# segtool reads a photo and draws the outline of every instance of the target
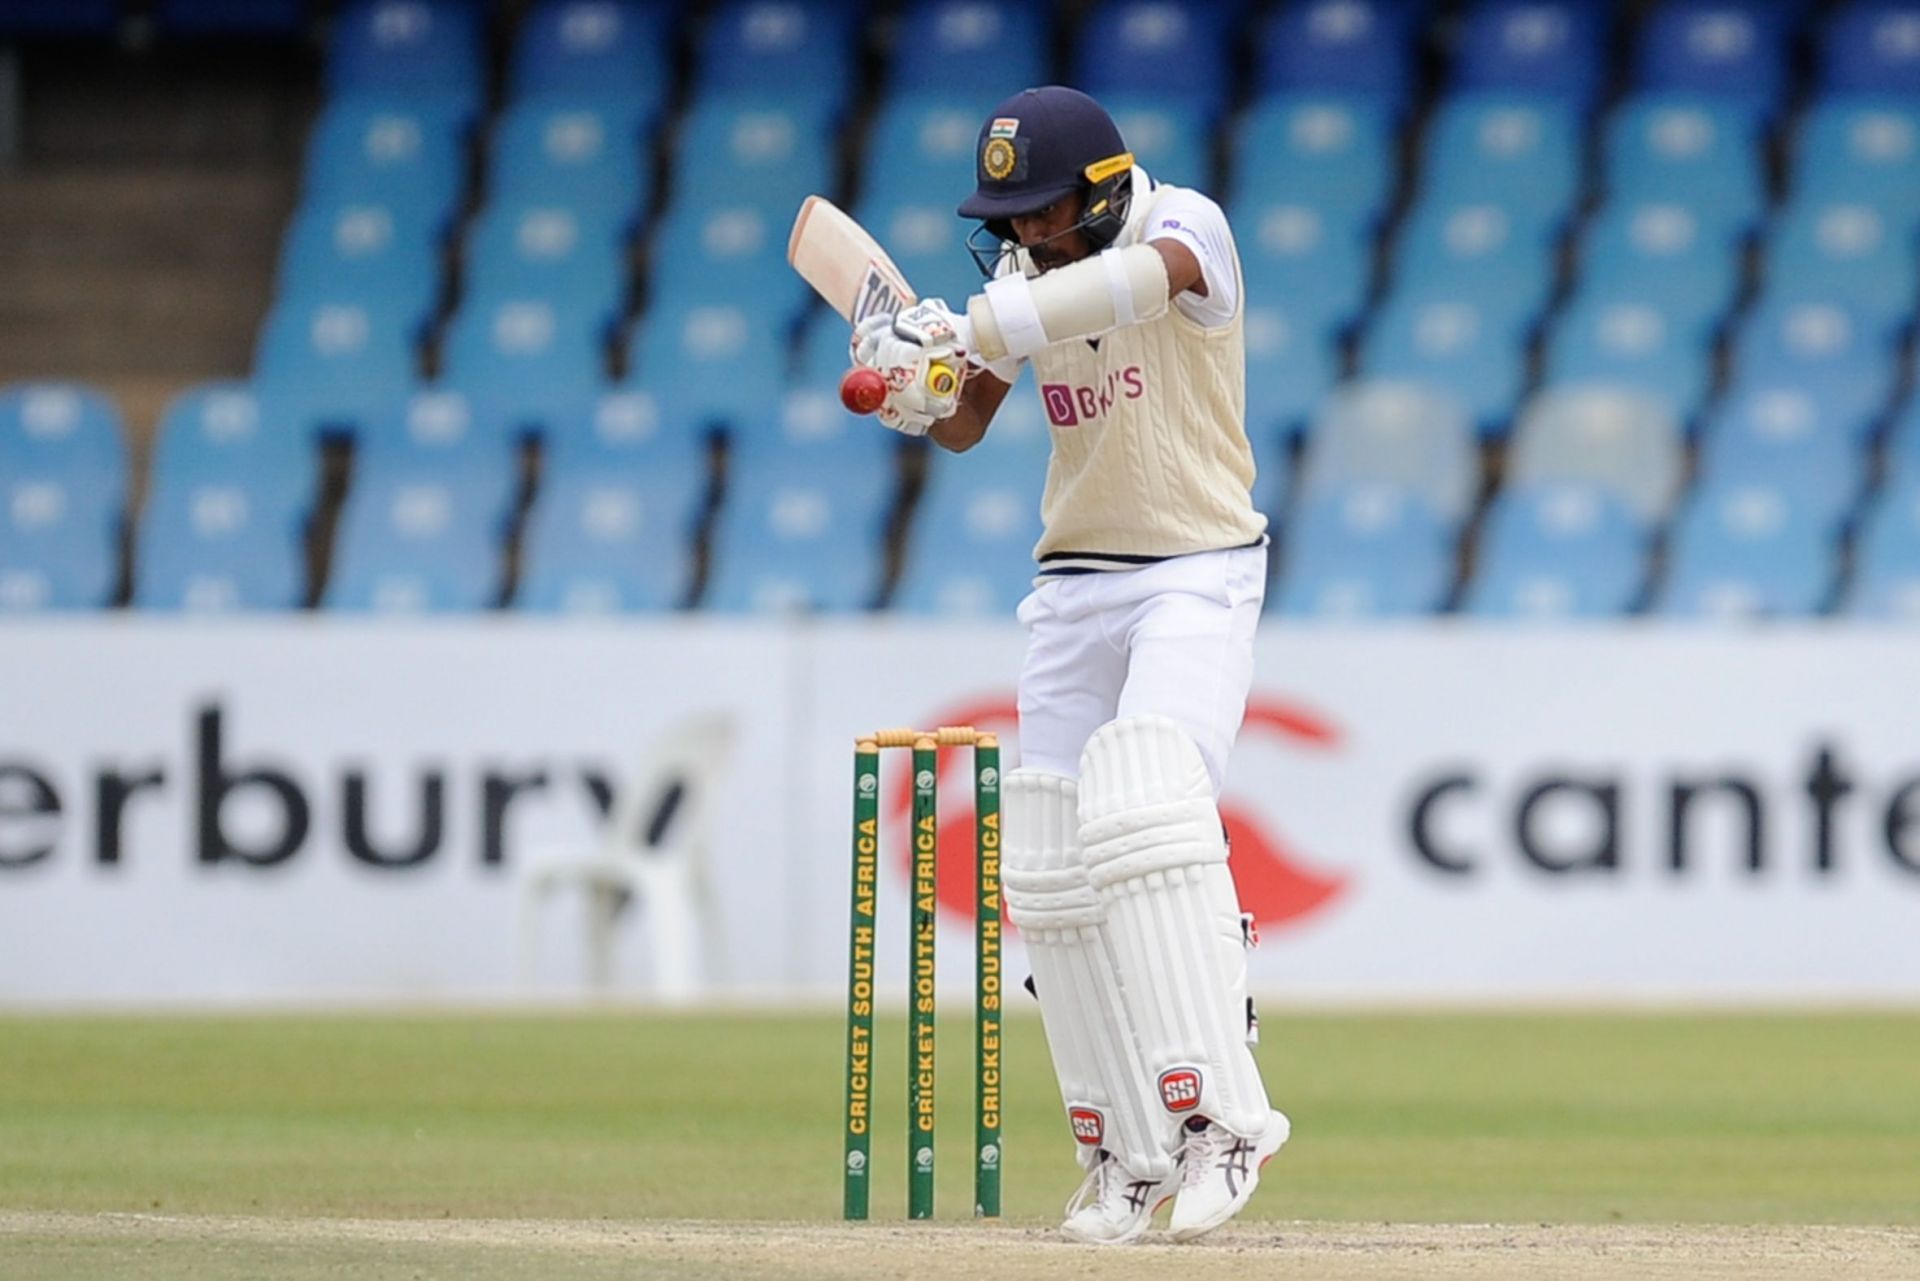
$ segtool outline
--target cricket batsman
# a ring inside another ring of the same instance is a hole
[[[1086,1178],[1068,1205],[1064,1231],[1086,1242],[1134,1241],[1169,1197],[1173,1238],[1191,1240],[1227,1222],[1248,1203],[1263,1164],[1288,1140],[1289,1119],[1270,1104],[1252,1052],[1243,922],[1216,800],[1252,681],[1252,643],[1266,583],[1266,522],[1249,498],[1255,467],[1244,423],[1243,287],[1233,235],[1219,206],[1200,192],[1157,183],[1134,162],[1109,114],[1085,93],[1050,85],[1007,98],[981,127],[975,154],[977,187],[957,213],[982,222],[968,243],[989,282],[957,312],[938,299],[863,321],[852,340],[855,363],[880,371],[890,390],[879,416],[887,426],[961,452],[980,441],[1023,366],[1032,366],[1051,429],[1036,586],[1017,611],[1029,638],[1018,690],[1021,767],[1003,779],[1003,879],[1009,916],[1024,935],[1062,1098]],[[934,364],[970,370],[959,386],[929,374]]]

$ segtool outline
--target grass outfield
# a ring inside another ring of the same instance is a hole
[[[832,1221],[838,1217],[841,1022],[834,1014],[472,1016],[0,1017],[0,1212],[0,1253],[31,1275],[136,1273],[92,1215],[257,1216],[283,1220]],[[1543,1224],[1920,1225],[1920,1015],[1269,1014],[1261,1056],[1274,1096],[1295,1120],[1294,1140],[1269,1169],[1248,1222]],[[1006,1087],[1006,1207],[1015,1224],[1048,1225],[1076,1181],[1037,1019],[1011,1024]],[[941,1218],[965,1219],[969,1208],[968,1025],[953,1017],[942,1022]],[[884,1020],[878,1034],[875,1219],[897,1219],[903,1202],[903,1024]],[[305,1275],[256,1251],[300,1249],[265,1241],[220,1255],[283,1275]],[[473,1242],[446,1245],[449,1272],[482,1275],[455,1260]],[[433,1242],[390,1243],[394,1263]],[[223,1275],[210,1259],[194,1260],[200,1275]]]

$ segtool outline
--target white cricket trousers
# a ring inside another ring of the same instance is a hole
[[[1017,616],[1028,632],[1028,646],[1018,688],[1020,766],[1077,778],[1081,751],[1096,728],[1116,718],[1145,714],[1168,716],[1188,732],[1198,746],[1218,794],[1251,687],[1253,639],[1266,587],[1267,548],[1261,546],[1183,555],[1137,569],[1042,579],[1021,604]]]

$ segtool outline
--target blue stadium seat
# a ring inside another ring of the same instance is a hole
[[[1786,44],[1792,20],[1788,7],[1769,0],[1664,0],[1647,19],[1639,35],[1636,62],[1640,86],[1647,89],[1711,94],[1747,107],[1757,115],[1771,115],[1783,99],[1786,79]]]
[[[1455,83],[1466,89],[1518,90],[1563,96],[1582,109],[1598,92],[1605,64],[1610,6],[1575,0],[1482,0],[1468,11],[1459,37],[1454,70]]]
[[[890,201],[865,200],[855,207],[854,217],[875,236],[922,298],[942,298],[957,308],[963,308],[965,298],[985,284],[966,248],[966,238],[975,225],[955,216],[956,202],[921,197]]]
[[[684,202],[661,221],[651,253],[650,294],[652,308],[674,310],[696,305],[749,304],[764,312],[788,317],[815,296],[785,262],[785,249],[792,216],[754,202]]]
[[[521,486],[512,420],[490,415],[460,392],[431,389],[415,393],[373,421],[356,444],[355,477],[407,478],[459,480],[462,504],[504,528]]]
[[[1303,0],[1283,6],[1258,31],[1256,51],[1256,87],[1264,94],[1304,91],[1353,95],[1369,99],[1386,112],[1397,114],[1409,98],[1413,79],[1410,48],[1414,24],[1409,19],[1409,7],[1392,0]]]
[[[1864,519],[1855,551],[1854,580],[1843,607],[1854,618],[1920,622],[1920,484],[1911,477],[1885,491]]]
[[[1244,305],[1244,337],[1246,348],[1246,421],[1250,435],[1291,434],[1314,411],[1339,374],[1334,344],[1321,319],[1287,301],[1249,298]]]
[[[1470,298],[1486,312],[1500,315],[1506,325],[1525,329],[1533,323],[1544,307],[1553,282],[1556,222],[1522,206],[1483,200],[1427,198],[1414,207],[1400,233],[1396,255],[1396,288],[1418,295],[1446,295]]]
[[[949,215],[973,188],[975,177],[975,149],[978,133],[997,99],[987,96],[971,98],[959,95],[929,99],[917,92],[888,101],[876,114],[866,145],[862,187],[863,199],[876,202],[927,201],[944,205]],[[956,0],[953,8],[967,8],[966,0]]]
[[[1363,99],[1291,94],[1259,101],[1244,115],[1236,140],[1236,203],[1279,201],[1307,205],[1354,223],[1356,232],[1371,232],[1383,213],[1395,178],[1394,146],[1390,118],[1382,105]]]
[[[1757,222],[1765,206],[1757,130],[1753,116],[1723,100],[1700,95],[1646,93],[1627,98],[1606,125],[1604,167],[1611,198],[1616,202],[1662,201],[1685,204],[1709,224],[1744,229]]]
[[[783,333],[776,332],[761,318],[736,305],[701,305],[678,308],[652,307],[634,332],[628,354],[629,381],[654,395],[670,422],[703,428],[720,424],[742,429],[772,420],[778,412],[787,360]]]
[[[1711,375],[1711,329],[1697,320],[1674,313],[1658,301],[1622,296],[1618,286],[1602,284],[1596,292],[1583,291],[1557,319],[1547,352],[1546,381],[1555,384],[1605,384],[1658,396],[1681,421],[1691,421],[1707,394]]]
[[[359,0],[346,6],[333,21],[327,68],[328,87],[331,95],[370,91],[393,91],[417,98],[439,98],[454,106],[465,119],[479,109],[484,92],[483,34],[479,12],[464,0]]]
[[[165,34],[200,37],[253,36],[296,36],[305,29],[311,17],[308,0],[157,0],[153,14],[156,29]]]
[[[335,99],[321,113],[308,143],[304,197],[314,207],[345,203],[386,206],[392,210],[397,224],[420,222],[437,235],[447,231],[463,188],[465,166],[460,115],[442,102],[409,102],[388,96],[362,96]]]
[[[1833,203],[1810,193],[1789,205],[1780,215],[1768,240],[1769,291],[1779,296],[1835,298],[1850,304],[1877,330],[1890,333],[1905,326],[1912,314],[1920,271],[1920,252],[1916,252],[1912,227],[1896,221],[1869,203]]]
[[[624,229],[635,222],[646,200],[646,168],[643,162],[641,135],[643,118],[637,103],[625,100],[602,101],[586,97],[545,95],[519,102],[503,114],[493,137],[491,187],[495,200],[516,202],[531,201],[574,208],[585,217],[616,222]]]
[[[1680,488],[1685,464],[1683,425],[1668,405],[1655,398],[1621,389],[1577,385],[1542,389],[1526,406],[1507,452],[1505,475],[1511,486],[1570,483],[1597,488],[1621,500],[1648,529],[1666,518]]]
[[[624,237],[617,222],[588,215],[571,206],[536,203],[496,203],[484,210],[471,226],[465,255],[467,301],[515,298],[541,298],[610,332],[622,309],[627,273]]]
[[[142,514],[135,564],[133,603],[142,609],[215,612],[297,609],[305,600],[305,507],[276,496],[271,487],[256,487],[240,476],[215,477],[166,474],[157,477]]]
[[[1825,405],[1859,407],[1855,412],[1872,413],[1885,403],[1892,384],[1892,335],[1875,327],[1864,315],[1841,302],[1819,299],[1763,297],[1748,314],[1736,338],[1733,360],[1735,386],[1744,386],[1757,380],[1801,386]]]
[[[1237,204],[1230,218],[1237,232],[1245,290],[1250,304],[1281,303],[1316,335],[1331,336],[1355,321],[1366,299],[1373,268],[1373,248],[1364,226],[1336,212],[1308,204],[1267,201]]]
[[[247,383],[217,382],[192,387],[172,400],[161,417],[151,470],[156,482],[219,480],[242,482],[250,493],[272,505],[307,512],[314,496],[318,460],[311,435],[294,428]]]
[[[1175,0],[1103,0],[1081,26],[1075,57],[1076,84],[1104,102],[1111,96],[1139,92],[1162,95],[1190,104],[1209,122],[1220,113],[1230,79],[1224,26],[1218,9],[1206,3],[1180,3]],[[1121,133],[1134,145],[1124,125]]]
[[[359,304],[282,302],[269,313],[256,345],[255,382],[287,415],[294,428],[303,433],[356,431],[410,390],[415,380],[417,328],[411,317]]]
[[[280,297],[310,304],[323,300],[358,303],[405,316],[416,330],[424,327],[435,309],[440,291],[440,258],[435,231],[427,222],[387,204],[311,203],[297,215],[286,236],[281,255],[278,285]]]
[[[1307,499],[1365,488],[1392,488],[1411,494],[1448,526],[1457,529],[1465,520],[1478,493],[1480,468],[1475,423],[1463,406],[1451,398],[1416,384],[1371,381],[1349,384],[1333,394],[1314,419],[1306,440],[1302,477],[1302,493]]]
[[[1050,82],[1048,51],[1052,37],[1046,7],[1005,0],[919,0],[902,14],[892,52],[891,77],[897,92],[919,98],[928,93],[956,92],[983,98],[988,106],[1026,87]],[[985,118],[973,121],[976,130]]]
[[[1703,484],[1749,484],[1765,486],[1789,496],[1797,512],[1825,526],[1837,527],[1848,518],[1865,480],[1863,437],[1853,425],[1822,418],[1812,396],[1785,391],[1736,395],[1714,413],[1705,434],[1699,469]]]
[[[1024,476],[978,476],[970,458],[938,457],[930,461],[928,481],[919,501],[902,574],[891,605],[902,612],[956,616],[1009,618],[1030,589],[1036,571],[1032,552],[1041,535],[1040,504],[1045,472],[1036,471]]]
[[[1467,405],[1484,435],[1498,434],[1511,416],[1523,386],[1526,322],[1470,293],[1428,293],[1396,289],[1383,306],[1367,334],[1361,365],[1365,376],[1429,384]]]
[[[831,146],[837,132],[830,126],[831,113],[818,102],[781,96],[736,96],[698,101],[684,117],[676,153],[678,198],[731,203],[755,203],[774,214],[790,218],[806,195],[829,190],[835,174]]]
[[[1796,133],[1794,190],[1804,198],[1871,204],[1902,227],[1920,221],[1920,106],[1910,99],[1852,96],[1815,102],[1802,118]]]
[[[1670,542],[1667,578],[1659,598],[1658,611],[1670,617],[1729,620],[1807,616],[1821,612],[1832,590],[1837,539],[1832,526],[1811,512],[1797,508],[1791,495],[1777,488],[1745,482],[1702,485],[1677,521]]]
[[[1424,197],[1437,202],[1488,202],[1502,204],[1520,217],[1556,224],[1569,216],[1579,187],[1580,135],[1577,112],[1565,102],[1546,95],[1479,92],[1452,96],[1437,109],[1428,136]]]
[[[689,481],[704,489],[709,441],[705,433],[668,421],[650,393],[625,388],[609,390],[591,403],[562,416],[545,439],[543,468],[555,472],[572,469],[587,472],[604,469],[616,472],[658,470],[676,477],[698,477]]]
[[[717,94],[762,93],[777,85],[790,97],[810,96],[837,108],[854,79],[852,13],[847,5],[830,0],[729,0],[710,16],[701,43],[698,89],[710,99]]]
[[[1710,332],[1725,316],[1738,289],[1740,268],[1737,229],[1716,220],[1710,212],[1680,202],[1656,200],[1616,200],[1603,209],[1587,228],[1581,242],[1581,298],[1647,302],[1702,333]]]
[[[1154,95],[1116,90],[1100,97],[1120,131],[1127,148],[1146,171],[1158,182],[1207,190],[1212,189],[1210,125],[1203,112],[1187,100],[1173,95]]]
[[[732,457],[783,458],[801,467],[830,464],[854,470],[893,474],[897,450],[905,441],[869,417],[850,414],[839,402],[835,385],[792,387],[781,397],[776,412],[764,419],[750,420],[729,428]]]
[[[1575,484],[1550,484],[1507,490],[1493,502],[1481,534],[1477,564],[1462,606],[1467,612],[1484,617],[1543,619],[1604,618],[1629,614],[1640,596],[1647,573],[1647,533],[1623,502],[1598,487]]]
[[[895,489],[893,474],[852,471],[830,465],[800,469],[781,456],[732,468],[713,539],[713,571],[703,602],[708,609],[730,613],[779,613],[804,610],[851,611],[870,607],[881,584],[883,524]]]
[[[466,470],[444,475],[403,469],[356,475],[341,512],[323,605],[330,610],[405,614],[481,610],[496,604],[500,587],[502,529],[490,486],[469,489]]]
[[[1452,579],[1452,546],[1446,523],[1413,495],[1395,487],[1362,487],[1344,492],[1321,495],[1302,504],[1287,531],[1279,610],[1281,616],[1337,619],[1418,615],[1441,608]]]
[[[0,37],[110,37],[117,32],[122,15],[120,0],[0,0]]]
[[[1920,6],[1909,0],[1857,0],[1836,13],[1827,26],[1821,54],[1821,83],[1829,91],[1920,95]]]
[[[604,101],[616,99],[634,102],[643,121],[657,116],[672,76],[668,59],[669,9],[647,0],[545,0],[522,22],[514,48],[511,79],[516,96],[556,93]]]
[[[484,416],[500,418],[517,431],[541,433],[549,429],[555,417],[598,396],[606,384],[604,330],[595,317],[560,306],[542,297],[506,297],[470,299],[454,317],[444,341],[441,377],[448,386],[469,395]]]
[[[1885,461],[1889,485],[1920,484],[1920,397],[1911,397],[1901,411],[1896,415],[1887,432]]]
[[[125,500],[127,465],[119,413],[104,396],[73,384],[19,384],[0,391],[0,612],[87,609],[109,605],[119,577],[117,542]]]

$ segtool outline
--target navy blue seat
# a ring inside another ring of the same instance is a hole
[[[836,109],[845,97],[846,87],[853,83],[853,13],[849,6],[832,0],[728,0],[712,12],[700,43],[698,85],[704,96],[766,92],[775,87],[791,98],[808,97]]]
[[[1666,0],[1649,15],[1639,35],[1636,60],[1639,83],[1647,89],[1708,93],[1742,103],[1758,114],[1772,114],[1784,95],[1786,43],[1791,23],[1790,7],[1767,0]]]
[[[1809,616],[1821,612],[1833,588],[1837,531],[1822,515],[1796,504],[1792,495],[1769,485],[1736,481],[1701,486],[1676,523],[1670,542],[1667,578],[1659,597],[1658,610],[1669,617],[1730,620]]]
[[[38,383],[0,389],[0,612],[96,608],[109,604],[118,582],[118,534],[125,510],[127,468],[123,430],[114,404],[99,393],[74,384]]]
[[[1305,0],[1280,7],[1259,30],[1256,51],[1256,86],[1263,94],[1303,91],[1354,95],[1368,99],[1396,115],[1409,99],[1413,77],[1410,50],[1414,22],[1409,7],[1390,0]]]
[[[1765,204],[1756,122],[1751,114],[1726,100],[1698,94],[1644,93],[1627,97],[1606,124],[1604,161],[1607,187],[1614,202],[1668,202],[1688,205],[1705,224],[1745,229],[1757,222]]]
[[[447,385],[468,395],[487,417],[503,419],[520,432],[546,432],[556,416],[595,398],[607,382],[602,318],[560,305],[545,297],[497,296],[469,299],[449,326],[443,347],[442,378]]]
[[[1801,198],[1870,204],[1905,228],[1920,222],[1920,109],[1911,98],[1848,95],[1815,102],[1802,118],[1796,133],[1794,190]]]
[[[1606,618],[1629,614],[1641,594],[1647,571],[1647,539],[1644,529],[1623,502],[1598,487],[1568,483],[1523,487],[1503,492],[1491,506],[1481,534],[1476,569],[1462,605],[1468,612],[1485,617],[1540,619]]]
[[[1075,54],[1075,83],[1103,102],[1118,94],[1148,93],[1191,104],[1207,123],[1217,116],[1224,103],[1229,77],[1224,23],[1217,7],[1204,3],[1181,3],[1176,0],[1103,0],[1082,25]]]
[[[1395,174],[1391,120],[1385,107],[1366,99],[1302,94],[1271,97],[1255,104],[1244,115],[1236,136],[1236,204],[1279,202],[1306,205],[1354,223],[1356,232],[1371,232],[1384,210]]]
[[[591,216],[572,206],[537,203],[495,203],[476,217],[467,241],[466,264],[467,305],[514,298],[542,299],[567,312],[584,317],[603,332],[609,332],[621,312],[626,286],[626,247],[620,225],[612,219]]]
[[[1577,0],[1483,0],[1469,9],[1460,33],[1454,70],[1455,82],[1463,88],[1517,90],[1561,96],[1583,109],[1598,91],[1605,60],[1609,6]]]
[[[491,182],[494,199],[504,202],[529,202],[574,208],[584,217],[615,222],[624,229],[635,222],[647,198],[647,171],[642,152],[643,110],[638,101],[549,94],[520,101],[502,115],[493,137]]]
[[[354,0],[333,19],[327,69],[328,88],[331,95],[370,91],[402,93],[415,98],[437,98],[451,105],[466,119],[479,109],[484,91],[482,29],[477,9],[461,0]]]
[[[667,56],[670,11],[664,6],[639,0],[544,0],[520,25],[512,62],[512,85],[519,97],[549,93],[634,102],[643,120],[657,116],[672,75]]]
[[[728,613],[847,612],[871,607],[881,586],[883,525],[894,493],[892,474],[850,470],[830,465],[801,469],[782,456],[762,461],[747,459],[731,470],[713,540],[713,567],[703,603],[709,609]]]
[[[1446,523],[1415,496],[1397,487],[1368,486],[1314,497],[1302,503],[1287,531],[1279,610],[1283,616],[1339,619],[1419,615],[1442,607],[1452,579],[1452,546]]]
[[[1846,613],[1854,618],[1920,622],[1920,484],[1911,476],[1889,487],[1866,515],[1856,547],[1854,579],[1843,606]]]
[[[1920,95],[1920,9],[1908,0],[1857,0],[1836,13],[1827,26],[1820,59],[1821,83],[1829,91]]]
[[[294,609],[305,600],[305,508],[268,487],[251,485],[241,476],[215,477],[165,473],[157,476],[142,513],[135,565],[133,604],[143,609],[200,612]]]
[[[1046,54],[1052,40],[1047,8],[1006,0],[918,0],[901,15],[891,61],[892,84],[916,99],[928,93],[954,92],[981,98],[989,105],[1024,88],[1051,82]],[[984,118],[974,121],[975,130]]]

